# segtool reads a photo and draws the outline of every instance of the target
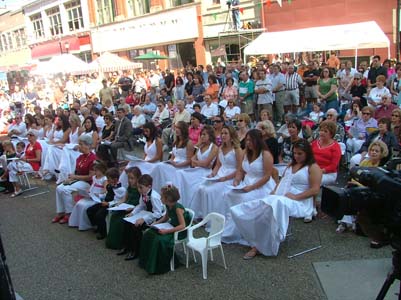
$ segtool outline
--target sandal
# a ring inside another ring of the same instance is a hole
[[[22,194],[22,190],[18,190],[20,191],[16,191],[9,196],[12,198],[13,198],[21,194]]]
[[[250,260],[257,256],[259,252],[258,251],[257,249],[252,249],[246,253],[243,257],[244,260]]]

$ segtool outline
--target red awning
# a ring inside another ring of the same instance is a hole
[[[46,42],[42,44],[34,45],[31,51],[31,54],[33,59],[37,59],[43,57],[47,57],[61,54],[60,45],[61,43],[62,52],[67,52],[67,50],[65,47],[65,43],[68,42],[69,44],[69,49],[68,51],[79,51],[80,49],[80,42],[79,38],[74,36],[75,37],[69,37],[63,38],[60,40]]]

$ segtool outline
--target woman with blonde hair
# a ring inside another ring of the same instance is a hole
[[[278,164],[279,162],[279,157],[280,151],[277,138],[276,133],[274,126],[271,121],[267,120],[266,121],[262,121],[260,122],[256,125],[256,129],[260,130],[262,134],[262,137],[266,144],[273,157],[274,163],[274,164]]]
[[[240,143],[241,148],[244,149],[245,147],[245,138],[247,133],[250,128],[250,124],[251,120],[248,114],[242,113],[238,115],[237,120],[237,129],[238,127],[237,133]]]
[[[196,217],[204,217],[211,212],[217,212],[225,215],[225,205],[222,200],[224,195],[228,190],[228,186],[231,185],[240,164],[241,164],[243,155],[240,147],[240,143],[236,132],[234,128],[230,126],[223,126],[221,133],[222,144],[219,148],[217,159],[215,166],[207,177],[199,187],[197,193],[194,194],[188,206],[196,212]]]

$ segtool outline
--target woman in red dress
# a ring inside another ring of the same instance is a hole
[[[32,129],[28,131],[27,136],[29,144],[28,143],[25,149],[24,154],[25,155],[20,158],[11,162],[8,166],[9,180],[14,186],[14,192],[10,197],[15,197],[21,194],[22,192],[18,176],[19,176],[26,172],[38,171],[40,167],[41,163],[42,148],[39,142],[37,142],[38,134],[37,130]]]

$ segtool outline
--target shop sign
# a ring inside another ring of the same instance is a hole
[[[133,48],[143,48],[155,45],[170,44],[174,42],[198,38],[198,30],[196,6],[186,8],[177,9],[144,17],[135,18],[135,19],[120,23],[92,29],[91,31],[93,51],[98,53],[106,51],[114,51]]]

